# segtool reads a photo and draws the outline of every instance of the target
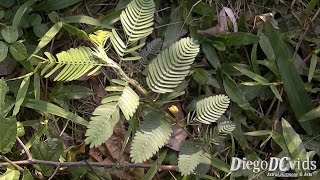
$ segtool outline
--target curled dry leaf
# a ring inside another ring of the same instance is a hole
[[[230,19],[233,25],[233,30],[234,32],[238,32],[238,27],[237,23],[236,18],[233,12],[230,8],[224,7],[223,7],[219,14],[219,22],[220,26],[223,30],[228,31],[227,16]]]
[[[217,26],[214,26],[208,29],[204,30],[198,30],[197,32],[202,35],[213,36],[220,34],[226,33],[228,31],[225,31],[222,27],[221,29],[220,25],[215,25]]]
[[[166,145],[168,147],[176,151],[180,151],[181,146],[187,136],[187,134],[183,128],[186,124],[185,120],[184,119],[184,114],[182,110],[181,105],[180,103],[176,103],[176,104],[169,107],[169,111],[175,116],[175,119],[180,123],[174,123],[172,126],[172,128],[173,132],[171,137],[168,141]]]

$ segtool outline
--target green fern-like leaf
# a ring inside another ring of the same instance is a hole
[[[105,89],[108,91],[115,91],[122,92],[122,95],[120,96],[115,96],[112,98],[116,98],[118,101],[118,105],[120,108],[126,119],[128,120],[132,117],[136,110],[139,104],[139,96],[128,86],[123,87],[121,86],[112,86]],[[108,103],[106,102],[110,100],[107,98],[103,100],[102,99],[102,103]]]
[[[220,143],[221,142],[226,139],[228,135],[232,133],[236,126],[232,121],[222,121],[224,122],[219,122],[217,126],[215,127],[214,131],[209,133],[210,134],[210,138],[209,142],[213,143],[214,144],[219,145]]]
[[[157,112],[151,112],[145,117],[143,122],[142,122],[138,131],[135,135],[132,145],[130,155],[131,158],[134,163],[141,163],[152,157],[161,147],[163,147],[170,137],[172,133],[171,124],[165,120],[163,115]]]
[[[211,96],[201,100],[197,102],[196,107],[196,111],[197,115],[196,120],[200,122],[205,124],[209,124],[217,121],[226,111],[229,105],[230,101],[230,99],[225,95],[214,95],[216,96]]]
[[[188,175],[190,175],[193,171],[194,173],[195,168],[200,164],[204,157],[203,156],[204,153],[201,147],[202,147],[200,143],[189,140],[185,140],[181,147],[180,153],[179,151],[178,166],[179,170],[183,176]]]
[[[194,61],[199,51],[199,44],[191,38],[183,38],[159,54],[149,65],[149,71],[147,77],[147,83],[151,90],[155,92],[162,93],[173,92],[174,88],[176,88],[185,78],[189,74],[191,65]]]
[[[144,47],[140,53],[141,59],[139,62],[143,65],[147,65],[151,59],[155,58],[156,56],[160,51],[162,47],[163,41],[161,38],[158,38],[153,40]]]
[[[86,144],[90,144],[90,148],[95,147],[97,147],[110,138],[113,133],[113,129],[115,125],[116,125],[120,118],[119,112],[119,108],[116,103],[117,102],[109,102],[111,103],[103,104],[101,105],[96,108],[92,114],[93,117],[91,119],[87,128],[88,128],[85,135],[88,137],[84,140]]]
[[[114,127],[120,118],[119,111],[119,107],[127,120],[128,120],[132,117],[136,110],[139,104],[139,98],[137,94],[127,85],[123,82],[119,80],[115,82],[118,82],[125,86],[110,86],[105,89],[110,92],[116,92],[106,96],[102,101],[101,105],[97,107],[94,111],[92,115],[91,121],[89,122],[88,129],[86,133],[87,138],[85,140],[86,144],[90,144],[90,147],[96,147],[100,145],[110,138],[113,132]]]
[[[153,25],[155,9],[155,5],[153,0],[132,0],[122,12],[120,16],[121,23],[124,28],[126,34],[127,34],[129,43],[130,42],[134,42],[145,37],[146,37],[152,33],[153,29],[152,27]]]
[[[75,80],[86,74],[91,75],[100,69],[102,65],[92,54],[92,50],[87,47],[79,47],[77,48],[72,48],[66,51],[61,52],[56,55],[57,59],[49,52],[45,52],[45,54],[48,58],[41,67],[41,75],[47,78],[51,76],[56,75],[53,81],[70,81]]]

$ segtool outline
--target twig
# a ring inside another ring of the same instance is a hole
[[[310,24],[316,19],[320,12],[320,7],[312,18],[309,23],[305,23],[304,28],[303,26],[304,31],[303,32],[300,36],[298,42],[296,46],[295,51],[292,57],[292,61],[294,59],[297,54],[303,40],[310,27]]]
[[[55,170],[48,180],[52,180],[53,178],[57,173],[60,168],[60,166],[57,166]]]
[[[30,152],[23,142],[21,140],[19,137],[16,137],[16,139],[25,152],[27,156],[28,160],[32,160],[32,156]]]
[[[10,164],[7,160],[7,162],[0,162],[0,167],[4,167],[9,165],[12,163],[16,165],[30,165],[34,164],[52,166],[58,167],[56,166],[65,167],[84,166],[89,166],[87,165],[98,167],[111,168],[115,167],[120,168],[144,168],[146,169],[151,167],[151,164],[144,164],[124,163],[116,163],[96,162],[86,162],[82,161],[78,162],[58,162],[52,161],[38,160],[34,159],[32,160],[10,161]],[[174,165],[161,165],[160,167],[159,165],[159,170],[171,170],[175,171],[178,170],[178,167]]]
[[[10,165],[17,169],[18,170],[22,172],[24,171],[24,169],[20,167],[17,163],[14,162],[16,161],[12,161],[3,155],[0,155],[1,159],[3,159],[7,165],[6,166]],[[1,164],[0,166],[1,168]]]

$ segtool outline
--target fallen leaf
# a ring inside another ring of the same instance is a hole
[[[176,151],[180,151],[180,148],[182,144],[187,136],[187,134],[185,130],[183,128],[186,124],[185,120],[184,119],[184,114],[180,103],[176,103],[169,108],[170,111],[174,109],[173,114],[178,123],[175,123],[172,125],[173,133],[171,137],[168,141],[166,145],[168,147]]]

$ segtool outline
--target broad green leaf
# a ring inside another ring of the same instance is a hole
[[[40,38],[41,38],[47,33],[49,29],[47,25],[42,23],[41,23],[38,25],[33,26],[33,31],[36,36]]]
[[[62,100],[80,99],[90,97],[92,94],[92,90],[86,87],[77,85],[68,85],[66,86],[62,84],[58,84],[60,85],[56,85],[50,94],[50,97]]]
[[[251,55],[250,53],[251,63],[252,67],[255,73],[260,74],[261,74],[260,71],[258,64],[257,55],[257,49],[258,45],[259,44],[255,43],[252,48]]]
[[[212,43],[215,48],[219,51],[225,51],[226,49],[226,48],[225,44],[219,41],[213,41]]]
[[[206,58],[213,67],[216,68],[216,69],[220,67],[220,60],[213,45],[207,42],[201,42],[201,47],[202,51],[206,57]]]
[[[1,31],[1,33],[3,37],[6,42],[11,43],[15,42],[18,38],[19,34],[18,35],[18,30],[16,26],[8,26],[4,27]]]
[[[181,32],[180,32],[183,27],[183,23],[182,22],[183,20],[182,15],[182,11],[180,7],[177,7],[171,11],[170,20],[170,22],[165,31],[163,44],[163,48],[164,48],[168,47],[179,39],[180,35]]]
[[[114,10],[110,12],[104,16],[100,19],[101,23],[107,25],[111,25],[120,20],[120,15],[122,11],[122,9],[118,9],[120,10]]]
[[[227,46],[239,46],[253,44],[259,42],[259,37],[253,34],[241,32],[232,32],[234,33],[225,34],[221,34],[217,36],[213,40],[217,39],[224,43]]]
[[[276,97],[278,99],[282,102],[283,101],[281,96],[278,90],[275,85],[270,85],[270,89],[271,89],[273,93]]]
[[[4,107],[5,109],[5,98],[6,94],[9,90],[9,88],[6,83],[4,79],[2,77],[0,80],[0,116],[3,112]]]
[[[211,157],[211,165],[223,171],[228,173],[229,171],[230,173],[230,167],[227,163],[216,157],[212,156]]]
[[[1,114],[0,117],[0,152],[4,154],[5,154],[11,151],[11,149],[15,143],[15,140],[17,132],[17,122],[15,118],[4,118]]]
[[[63,26],[64,29],[70,33],[75,35],[79,37],[84,39],[88,39],[88,36],[86,32],[82,30],[77,28],[77,27],[64,23]]]
[[[310,66],[308,76],[308,82],[311,82],[312,78],[313,78],[317,63],[318,59],[318,58],[317,54],[313,54],[311,58]]]
[[[1,175],[0,176],[0,180],[19,180],[20,174],[21,173],[17,170],[16,170],[12,167],[8,167],[5,173]]]
[[[303,82],[289,56],[288,50],[285,43],[281,38],[280,34],[274,28],[271,23],[265,23],[265,29],[266,35],[269,39],[274,51],[276,56],[276,60],[279,70],[285,89],[286,93],[297,118],[299,118],[306,113],[311,110],[311,102],[310,98],[305,90]],[[312,133],[317,131],[314,131],[320,128],[316,125],[309,122],[299,122],[308,134],[314,134]]]
[[[40,100],[40,95],[41,91],[40,84],[40,77],[39,73],[35,73],[34,76],[34,93],[35,99]]]
[[[28,1],[19,7],[19,8],[16,13],[12,22],[12,25],[16,27],[18,27],[22,18],[24,14],[33,4],[37,2],[37,0],[30,0]]]
[[[163,151],[165,152],[162,152],[155,162],[153,163],[148,171],[142,179],[145,180],[152,180],[157,172],[163,161],[167,155],[167,150]]]
[[[16,116],[20,110],[20,108],[24,100],[27,93],[28,88],[29,86],[30,80],[30,76],[26,76],[22,81],[20,85],[20,87],[17,94],[16,99],[15,105],[12,116]]]
[[[55,115],[69,120],[75,123],[82,124],[80,125],[87,126],[88,124],[88,122],[82,118],[75,114],[65,110],[51,103],[39,100],[33,99],[26,99],[23,105],[24,106],[38,111],[42,113],[47,113]]]
[[[34,180],[33,176],[32,175],[28,169],[24,169],[23,174],[22,180]]]
[[[61,23],[63,22],[58,22],[52,26],[49,30],[41,39],[38,45],[33,54],[36,54],[52,40],[60,30],[61,29],[63,24]]]
[[[310,120],[314,120],[320,118],[320,107],[316,107],[318,108],[315,108],[311,110],[299,118],[299,122],[309,122]]]
[[[10,52],[13,57],[18,61],[21,61],[27,58],[27,50],[25,46],[22,42],[18,41],[14,42],[14,43],[10,45]]]
[[[225,90],[227,94],[230,98],[231,100],[235,102],[242,108],[246,110],[250,110],[250,106],[251,107],[248,101],[245,97],[243,92],[242,91],[233,80],[228,77],[227,75],[223,75],[223,83]]]
[[[52,139],[47,139],[47,140],[43,142],[41,141],[36,144],[33,145],[31,149],[31,152],[34,158],[36,159],[48,161],[59,161],[60,156],[63,152],[64,148],[63,147],[63,143],[58,139],[54,138]],[[54,167],[50,166],[40,165],[40,168],[42,172],[45,176],[50,176]]]
[[[4,17],[5,13],[4,10],[0,10],[0,20]]]
[[[1,6],[6,7],[4,8],[9,8],[13,6],[16,2],[16,0],[1,0],[0,3],[1,1]]]
[[[53,11],[49,13],[48,16],[50,20],[52,23],[56,23],[60,21],[60,17],[58,13],[55,11]]]
[[[82,23],[90,25],[103,27],[106,28],[111,29],[111,26],[104,24],[103,24],[98,20],[89,16],[83,15],[75,15],[77,16],[72,16],[64,17],[63,20],[64,23],[72,24],[73,23]]]
[[[242,134],[246,135],[251,136],[262,136],[269,135],[273,132],[270,130],[260,130],[258,131],[245,132]]]
[[[7,44],[1,41],[0,42],[0,62],[4,60],[5,60],[5,59],[7,56],[8,52],[8,48]]]
[[[293,160],[299,160],[303,161],[306,157],[306,151],[304,147],[304,145],[299,135],[300,134],[297,134],[289,123],[283,118],[282,119],[282,124],[283,136],[289,151]]]
[[[269,40],[265,35],[265,34],[261,32],[260,37],[260,39],[259,44],[264,53],[267,57],[269,60],[273,60],[275,59],[275,55],[273,49]]]
[[[39,5],[39,9],[44,10],[47,12],[54,11],[54,10],[58,10],[66,8],[76,4],[77,3],[83,1],[81,0],[58,0],[60,1],[54,0],[45,0],[47,1],[42,1]]]
[[[33,13],[29,15],[28,18],[30,25],[35,26],[39,25],[40,24],[41,24],[42,19],[40,15],[37,13]]]
[[[267,79],[255,73],[240,66],[234,65],[233,67],[243,74],[244,75],[262,84],[263,85],[267,84],[270,82]]]
[[[216,79],[212,77],[212,76],[209,72],[204,69],[200,68],[197,68],[193,70],[192,75],[192,76],[196,82],[197,81],[200,85],[207,85],[205,84],[212,85],[214,87],[220,88],[219,84]]]

